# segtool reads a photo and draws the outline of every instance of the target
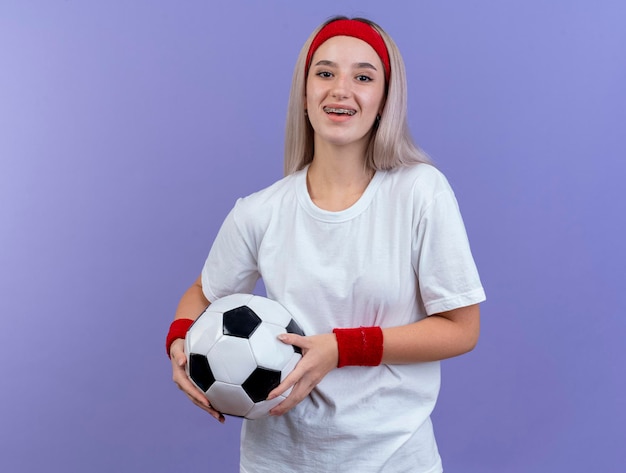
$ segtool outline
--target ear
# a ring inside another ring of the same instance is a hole
[[[384,108],[385,108],[386,102],[386,98],[387,100],[386,94],[382,101],[380,105],[380,107],[378,111],[378,115],[382,116]]]

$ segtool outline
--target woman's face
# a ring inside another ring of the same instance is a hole
[[[381,113],[384,103],[385,88],[384,67],[378,55],[370,45],[359,39],[346,36],[336,36],[323,43],[314,53],[306,84],[305,108],[314,131],[316,145],[326,143],[336,146],[357,145],[362,146],[364,153],[377,115]]]

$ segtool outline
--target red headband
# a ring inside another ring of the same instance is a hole
[[[380,58],[385,68],[385,75],[388,82],[391,71],[388,51],[383,39],[376,29],[367,23],[358,20],[344,19],[339,19],[331,22],[327,24],[317,33],[310,46],[307,56],[305,68],[305,75],[307,75],[313,55],[320,45],[329,39],[336,36],[350,36],[364,41],[370,45],[376,52]]]

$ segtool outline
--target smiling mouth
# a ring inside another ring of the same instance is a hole
[[[355,110],[340,108],[328,107],[324,107],[324,112],[328,114],[344,114],[350,116],[352,116],[356,114]]]

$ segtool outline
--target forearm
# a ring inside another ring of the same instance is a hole
[[[174,320],[184,318],[194,320],[199,317],[209,304],[209,302],[204,295],[202,290],[201,279],[200,276],[183,295],[181,298],[176,311]]]
[[[480,329],[479,305],[473,305],[444,313],[431,316],[412,324],[402,326],[383,329],[383,353],[382,364],[402,364],[442,360],[460,355],[472,350],[477,342]]]

